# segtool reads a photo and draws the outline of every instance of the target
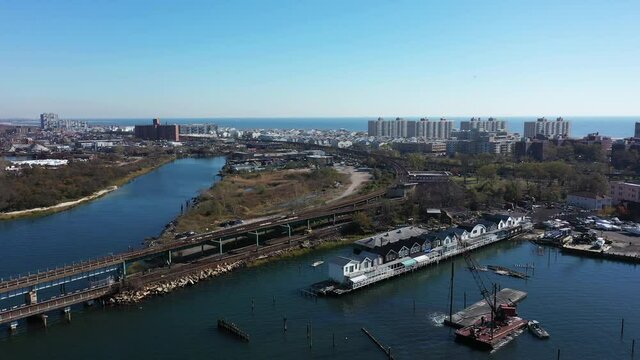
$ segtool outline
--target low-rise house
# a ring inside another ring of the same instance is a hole
[[[483,217],[485,221],[489,221],[495,223],[497,227],[498,230],[502,230],[504,228],[515,226],[516,224],[515,220],[509,215],[499,214],[485,214]]]
[[[450,232],[455,235],[459,243],[460,242],[465,242],[470,239],[470,233],[465,229],[458,227],[453,228],[449,229]]]
[[[457,235],[450,229],[449,229],[435,233],[431,233],[424,236],[424,243],[425,251],[438,251],[441,253],[445,253],[452,250],[456,248],[459,240]],[[427,250],[427,245],[429,247]]]
[[[477,221],[477,223],[483,225],[485,228],[487,233],[488,232],[498,230],[498,225],[496,222],[484,219],[481,219]]]
[[[468,237],[470,238],[474,238],[478,237],[482,235],[488,231],[486,226],[484,224],[476,223],[466,223],[458,225],[458,228],[462,229],[468,232]]]
[[[380,265],[382,262],[378,255],[366,252],[361,253],[361,254],[348,257],[340,256],[333,258],[329,261],[329,275],[331,279],[339,283],[345,283],[353,279],[374,269],[374,267]]]
[[[397,229],[384,233],[379,234],[356,241],[355,245],[363,249],[371,249],[388,245],[399,241],[419,237],[428,231],[419,227],[409,226]]]

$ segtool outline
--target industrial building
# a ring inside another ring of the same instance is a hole
[[[583,209],[590,210],[600,210],[606,207],[611,206],[612,202],[611,197],[604,195],[600,195],[588,192],[575,192],[567,195],[566,201],[567,205],[575,206]]]
[[[633,202],[640,203],[640,184],[618,181],[610,181],[610,195],[612,199],[615,204],[629,201]]]

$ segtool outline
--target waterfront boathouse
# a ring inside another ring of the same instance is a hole
[[[407,272],[447,258],[494,242],[512,237],[520,233],[524,227],[528,227],[527,220],[523,215],[515,214],[485,214],[481,219],[437,232],[429,232],[425,229],[416,226],[404,227],[365,238],[355,242],[353,254],[334,258],[329,261],[329,279],[336,284],[338,291],[347,292],[369,284]]]

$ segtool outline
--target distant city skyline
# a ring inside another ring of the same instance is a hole
[[[594,2],[577,1],[498,2],[452,1],[294,1],[272,2],[250,1],[217,2],[199,1],[95,1],[82,3],[23,1],[4,2],[0,7],[0,118],[34,118],[43,111],[58,113],[66,118],[281,117],[356,117],[389,114],[424,116],[435,113],[457,116],[562,116],[638,116],[636,88],[640,80],[640,30],[638,1]]]

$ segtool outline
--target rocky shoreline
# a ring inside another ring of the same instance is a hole
[[[167,294],[178,288],[182,288],[194,285],[200,281],[215,277],[234,270],[245,265],[245,261],[239,261],[229,264],[223,264],[210,268],[199,270],[193,273],[174,280],[166,280],[146,285],[139,289],[122,291],[112,296],[107,299],[107,304],[114,305],[128,305],[138,303],[149,297]]]
[[[136,304],[150,297],[154,296],[165,295],[177,289],[194,285],[200,281],[212,278],[232,271],[236,269],[254,264],[259,263],[268,259],[278,258],[300,250],[307,250],[326,242],[328,240],[323,240],[312,241],[306,240],[301,243],[282,249],[272,251],[253,258],[241,260],[230,263],[225,263],[194,271],[194,272],[172,280],[163,280],[150,283],[139,288],[133,289],[123,290],[107,298],[106,304],[115,306]]]

